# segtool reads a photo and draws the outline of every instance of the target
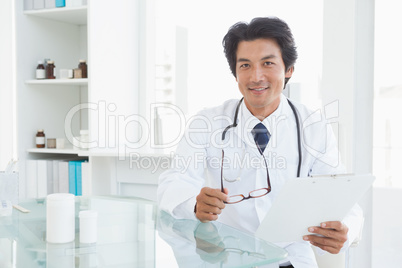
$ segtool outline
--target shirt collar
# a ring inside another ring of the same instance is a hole
[[[287,99],[282,93],[280,97],[280,102],[276,110],[262,121],[262,122],[249,111],[244,101],[241,104],[240,110],[241,116],[239,116],[240,120],[239,124],[241,124],[242,128],[248,131],[247,132],[247,133],[251,133],[251,131],[258,123],[262,123],[268,129],[269,133],[273,133],[275,125],[275,123],[279,117],[283,114],[283,108],[284,104],[283,104]]]

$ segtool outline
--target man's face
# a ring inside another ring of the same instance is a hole
[[[286,72],[279,45],[272,39],[258,39],[253,41],[241,41],[238,46],[237,52],[236,73],[238,85],[240,91],[244,97],[245,104],[253,115],[262,119],[266,117],[276,110],[280,102],[280,96],[283,90],[285,77],[290,78],[293,72],[293,67]]]

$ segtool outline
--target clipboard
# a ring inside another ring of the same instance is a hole
[[[275,200],[272,206],[256,231],[255,236],[273,243],[284,242],[293,242],[302,241],[303,235],[311,234],[306,229],[311,226],[319,226],[321,222],[328,221],[342,221],[352,208],[370,187],[375,179],[373,175],[327,175],[322,176],[302,178],[298,178],[291,180],[285,184]]]

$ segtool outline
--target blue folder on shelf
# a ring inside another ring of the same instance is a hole
[[[76,160],[74,161],[69,161],[69,193],[79,196],[83,195],[82,194],[82,171],[81,164],[86,160]]]

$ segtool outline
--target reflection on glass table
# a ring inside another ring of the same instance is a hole
[[[163,212],[159,212],[155,203],[147,200],[121,197],[76,197],[75,205],[76,215],[75,229],[76,236],[74,242],[62,244],[46,243],[46,207],[45,200],[30,200],[19,204],[28,209],[30,213],[23,213],[14,209],[11,217],[0,217],[0,268],[28,268],[44,267],[50,268],[141,267],[248,267],[272,263],[276,263],[287,256],[286,251],[252,236],[217,222],[204,224],[197,221],[187,220],[177,220]],[[84,244],[79,241],[79,228],[78,215],[80,211],[89,209],[98,211],[97,232],[98,236],[97,243],[91,244]]]
[[[233,228],[217,222],[202,223],[194,220],[178,220],[164,212],[159,212],[158,217],[157,229],[159,234],[173,249],[179,267],[251,267],[268,264],[277,264],[271,267],[277,267],[278,262],[287,257],[287,252],[283,249]]]

